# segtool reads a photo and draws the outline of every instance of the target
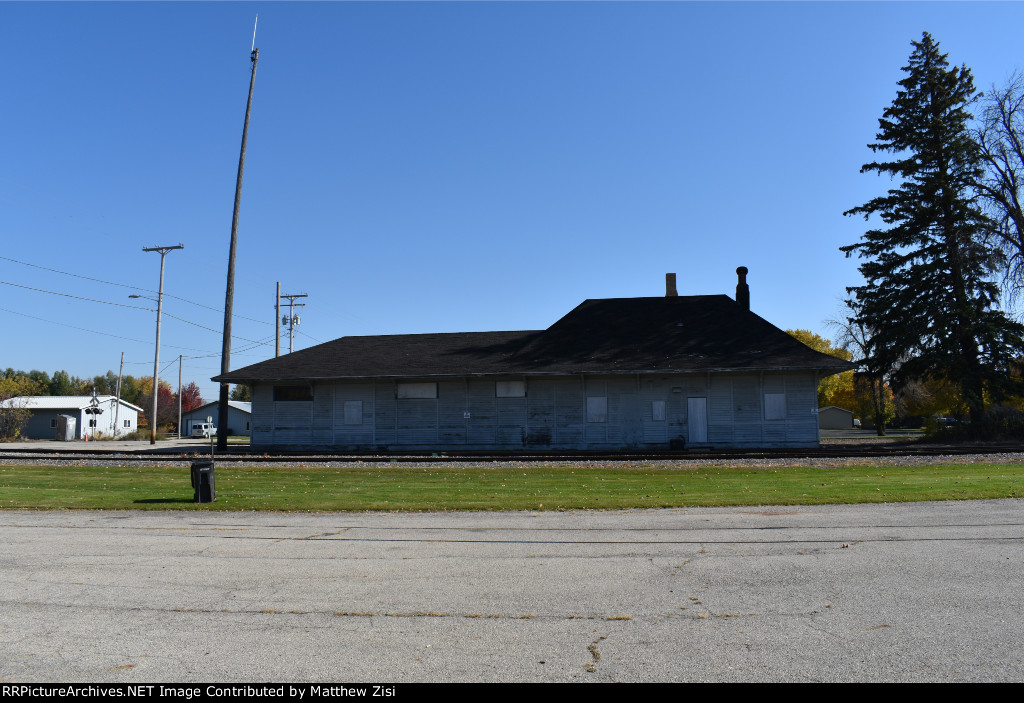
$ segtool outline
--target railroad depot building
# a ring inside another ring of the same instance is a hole
[[[217,376],[213,380],[252,386],[252,447],[286,449],[359,450],[598,450],[739,447],[813,447],[819,444],[817,388],[819,378],[853,368],[849,362],[813,350],[750,311],[745,268],[740,267],[736,301],[725,295],[676,296],[674,274],[669,274],[666,297],[588,299],[545,330],[366,336],[345,337]]]

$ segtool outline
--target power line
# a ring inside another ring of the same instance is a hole
[[[152,312],[155,310],[149,308],[83,297],[70,294],[47,290],[4,281],[0,281],[0,284],[8,285],[34,291],[81,300]],[[221,334],[221,330],[218,330],[200,325],[184,318],[178,317],[169,313],[162,313],[169,317],[214,333]],[[247,342],[255,342],[255,340],[239,337],[233,335],[233,337]]]
[[[2,311],[59,326],[67,327],[73,329],[90,333],[143,344],[147,344],[152,343],[148,340],[140,340],[136,339],[76,326],[39,317],[0,307],[0,311]],[[191,351],[206,352],[207,350],[168,344],[168,347]]]
[[[200,328],[209,331],[222,335],[222,331],[207,327],[180,317],[164,312],[163,314],[166,316]],[[249,339],[235,335],[231,335],[233,339],[259,344],[256,340]]]
[[[91,333],[139,343],[149,343],[142,340],[135,339],[89,329],[66,324],[34,316],[0,307],[0,311],[4,311],[13,314],[60,326],[68,327],[74,329]]]
[[[153,290],[121,283],[113,282],[88,276],[68,272],[22,261],[7,257],[0,256],[0,260],[5,260],[22,265],[60,274],[100,283],[151,293],[158,293]],[[167,293],[165,293],[164,297],[178,300],[216,312],[223,313],[223,310],[188,299]],[[268,321],[235,314],[234,317],[264,324],[270,324]]]
[[[244,355],[244,353],[261,346],[269,346],[272,338],[268,338],[262,341],[254,342],[251,346],[241,349],[238,353],[238,355]],[[219,352],[198,356],[186,356],[185,359],[196,359],[217,357],[221,356]],[[237,339],[241,339],[243,338],[233,337]],[[245,341],[252,341],[250,340],[242,340]]]
[[[261,346],[269,346],[273,337],[268,337],[263,340],[251,343],[253,345],[242,348],[239,352],[240,355],[244,355],[244,353]],[[219,352],[212,352],[207,354],[183,356],[183,360],[188,360],[212,358],[221,356]],[[148,361],[127,361],[124,363],[138,364],[149,363]]]
[[[305,332],[301,330],[298,330],[298,333],[309,338],[318,343],[324,343],[320,340]]]
[[[46,293],[70,298],[111,305],[128,308],[149,311],[151,309],[126,304],[100,300],[42,289],[4,281],[0,281],[0,284],[2,284],[34,291]]]
[[[0,259],[27,266],[39,269],[74,277],[101,283],[138,290],[149,292],[156,292],[143,288],[120,283],[112,282],[101,279],[91,277],[59,270],[22,261],[7,257],[0,256]]]

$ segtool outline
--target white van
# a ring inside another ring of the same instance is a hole
[[[205,423],[193,423],[191,429],[191,438],[207,438],[217,435],[217,429],[214,425],[203,422]]]

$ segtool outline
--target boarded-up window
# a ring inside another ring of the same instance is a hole
[[[603,396],[591,396],[587,398],[587,422],[594,423],[607,423],[607,397]]]
[[[526,397],[526,386],[525,381],[498,381],[495,385],[495,393],[497,398],[505,398]]]
[[[437,382],[431,382],[427,383],[397,383],[396,396],[399,399],[433,399],[438,397],[437,392]]]
[[[273,398],[275,402],[290,401],[312,401],[313,397],[312,388],[308,385],[292,385],[274,386]]]
[[[652,401],[652,421],[659,422],[665,421],[666,417],[666,403],[662,400]]]
[[[765,393],[765,420],[784,420],[786,417],[786,399],[784,393]]]
[[[344,401],[344,425],[361,425],[363,422],[363,401],[360,400]]]

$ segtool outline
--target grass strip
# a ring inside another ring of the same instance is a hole
[[[699,506],[796,505],[1009,498],[1024,497],[1024,465],[958,464],[954,465],[902,467],[853,466],[833,468],[779,467],[768,469],[709,468],[687,469],[554,466],[523,468],[441,467],[225,467],[216,469],[216,503],[195,504],[186,467],[0,466],[0,509],[82,509],[318,511],[412,511],[613,509]]]

